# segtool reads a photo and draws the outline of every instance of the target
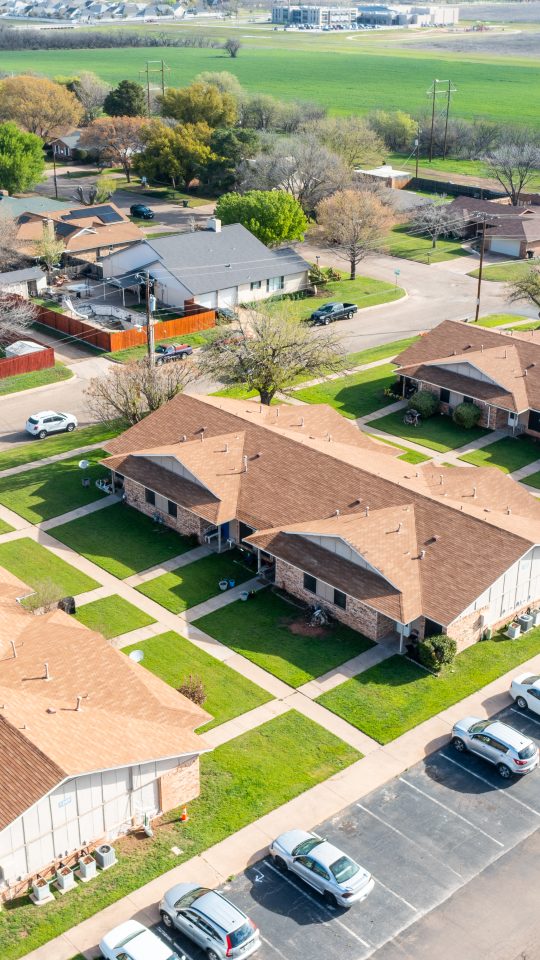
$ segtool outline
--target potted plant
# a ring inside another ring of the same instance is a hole
[[[227,579],[223,579],[219,581],[219,587],[221,591],[225,591],[228,589],[229,585],[229,581]]]

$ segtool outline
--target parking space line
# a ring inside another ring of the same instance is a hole
[[[372,874],[373,878],[379,886],[381,886],[384,890],[404,904],[408,908],[417,914],[420,910],[414,906],[408,901],[403,897],[387,886],[379,879]]]
[[[467,768],[454,759],[445,754],[441,754],[444,758],[466,772],[480,780],[491,788],[493,789],[497,789],[495,785],[485,778]],[[498,794],[503,796],[511,800],[520,805],[536,816],[540,818],[540,812],[533,808],[523,801],[504,790],[499,790]]]
[[[318,901],[311,894],[300,887],[290,879],[288,875],[283,873],[267,860],[264,860],[265,864],[283,880],[284,880],[298,892],[305,896],[318,908],[324,911],[333,918],[333,922],[363,946],[368,949],[372,949],[372,945],[365,941],[357,934],[343,923],[339,918],[335,916],[333,910],[323,901]]]
[[[395,832],[409,843],[419,846],[414,839],[408,836],[401,831],[366,807],[359,803],[355,805],[360,808],[382,824],[384,826]],[[463,875],[461,874],[446,863],[443,864],[445,868],[459,878],[460,882],[464,880]],[[432,854],[429,855],[437,862],[442,863],[439,859]]]
[[[523,718],[531,721],[535,723],[540,725],[540,720],[530,715],[529,713],[514,707],[511,707],[510,710]]]
[[[272,942],[268,940],[260,934],[260,940],[269,947],[283,960],[290,960],[290,958],[287,958]]]
[[[161,925],[159,930],[159,934],[160,938],[166,940],[172,947],[174,951],[180,950],[180,956],[181,960],[193,960],[190,954],[188,954],[184,948],[180,949],[179,946],[172,937],[165,929],[163,925]]]
[[[477,826],[465,817],[437,799],[433,797],[415,785],[411,783],[402,777],[398,777],[400,781],[411,789],[417,792],[427,799],[451,813],[451,814],[467,824],[474,829],[499,846],[504,848],[504,843],[496,839],[481,828]]]

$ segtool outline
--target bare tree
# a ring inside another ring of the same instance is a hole
[[[493,151],[484,159],[491,172],[498,181],[509,198],[513,206],[518,206],[522,191],[535,176],[540,165],[540,147],[535,143],[506,142]]]
[[[72,86],[73,91],[81,104],[85,112],[84,122],[87,124],[92,122],[100,113],[106,96],[110,89],[109,85],[103,81],[95,74],[91,72],[81,72],[78,77],[73,81]]]
[[[35,321],[37,312],[33,304],[29,301],[13,295],[0,293],[0,340],[5,342],[22,333]]]
[[[435,248],[438,240],[442,235],[451,233],[457,237],[463,232],[464,224],[453,215],[449,213],[448,209],[444,203],[430,203],[420,208],[415,214],[411,222],[414,229],[430,237],[432,241],[432,247]]]
[[[350,263],[350,278],[355,280],[357,264],[371,253],[380,249],[386,234],[393,220],[389,207],[385,205],[372,193],[347,189],[336,193],[322,201],[317,208],[317,220],[320,234],[323,240],[334,248],[337,255]]]
[[[237,57],[242,45],[240,41],[237,38],[231,37],[227,39],[224,45],[224,48],[232,59]]]
[[[194,366],[187,362],[166,364],[162,366],[154,366],[146,359],[125,365],[116,365],[106,376],[91,379],[85,392],[90,409],[99,421],[106,421],[116,418],[123,418],[131,424],[139,422],[147,413],[155,410],[181,392],[194,377]]]
[[[16,268],[27,259],[17,251],[17,236],[18,228],[15,219],[8,217],[0,216],[0,272],[4,272],[8,270]]]
[[[140,117],[126,117],[116,116],[114,117],[101,117],[97,119],[87,128],[83,132],[80,139],[80,148],[85,149],[95,149],[104,158],[115,164],[121,165],[129,183],[130,180],[131,166],[135,155],[142,147],[141,133],[146,121]]]
[[[199,368],[202,374],[229,384],[241,384],[258,391],[262,405],[269,405],[278,391],[284,393],[288,392],[300,374],[315,376],[341,369],[343,365],[343,355],[338,335],[325,332],[316,333],[310,328],[269,306],[261,307],[225,328],[219,328],[211,340],[200,349]]]
[[[540,309],[540,268],[531,266],[524,275],[512,282],[507,287],[510,302],[526,301]]]
[[[386,149],[382,140],[363,118],[355,116],[337,117],[325,117],[318,123],[316,129],[317,134],[323,143],[336,154],[340,156],[350,169],[360,166],[371,166],[382,161]]]

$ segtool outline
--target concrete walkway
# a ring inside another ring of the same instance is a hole
[[[102,447],[101,443],[95,443],[88,445],[79,447],[53,456],[37,459],[33,461],[0,471],[0,479],[26,472],[80,455]]]

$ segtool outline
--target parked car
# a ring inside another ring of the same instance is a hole
[[[130,215],[133,217],[146,220],[150,220],[154,219],[155,215],[153,211],[149,207],[141,203],[137,203],[130,206]]]
[[[158,346],[155,351],[157,366],[170,361],[183,360],[193,353],[193,348],[186,344],[177,345],[176,344]]]
[[[44,439],[50,434],[60,432],[72,432],[78,425],[77,418],[73,415],[65,413],[58,413],[50,410],[32,414],[28,419],[25,426],[26,432],[40,439]]]
[[[320,307],[312,313],[310,319],[312,323],[321,325],[322,324],[326,325],[334,321],[346,318],[351,319],[358,309],[356,304],[352,303],[330,302]]]
[[[249,917],[218,892],[192,883],[182,883],[174,886],[165,893],[159,907],[162,920],[166,928],[176,928],[202,948],[209,960],[224,960],[224,958],[250,957],[260,946],[259,930]]]
[[[147,960],[180,960],[178,954],[171,950],[170,946],[139,922],[135,920],[129,920],[116,927],[104,936],[98,945],[104,960]]]
[[[511,685],[510,693],[519,708],[524,709],[529,708],[533,713],[540,714],[540,676],[528,674],[522,674],[512,680]]]
[[[299,829],[293,829],[281,835],[271,843],[269,850],[276,866],[284,872],[289,870],[295,873],[322,894],[327,903],[336,906],[350,907],[354,903],[364,900],[374,888],[374,882],[371,874],[327,840],[309,832]]]
[[[482,720],[476,717],[467,717],[454,725],[452,733],[452,742],[455,749],[459,752],[471,751],[495,765],[501,777],[507,779],[513,774],[521,775],[531,772],[539,765],[539,749],[532,740],[503,722],[496,720]]]

